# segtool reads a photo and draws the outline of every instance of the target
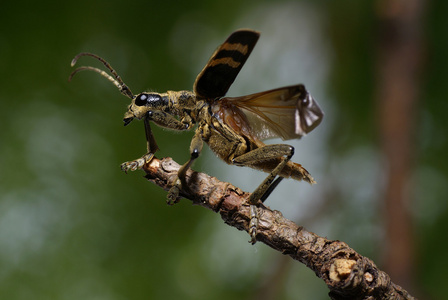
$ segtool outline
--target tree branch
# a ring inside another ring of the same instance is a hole
[[[378,269],[371,259],[362,256],[343,242],[330,240],[315,234],[287,219],[279,212],[260,204],[259,209],[259,215],[260,219],[257,234],[257,240],[286,255],[304,264],[326,283],[330,290],[330,299],[414,299],[408,292],[392,282],[386,273]],[[250,194],[228,183],[219,180],[206,174],[189,170],[187,174],[188,190],[181,190],[181,195],[196,204],[207,208],[215,212],[219,212],[225,223],[240,230],[248,231],[250,216],[249,206],[246,202]],[[142,169],[147,173],[146,178],[166,190],[170,189],[170,183],[175,179],[180,166],[170,158],[160,160],[155,158]]]

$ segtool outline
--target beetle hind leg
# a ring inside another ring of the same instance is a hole
[[[250,215],[249,234],[251,238],[250,242],[254,245],[256,241],[257,229],[259,221],[258,206],[257,208],[258,201],[264,202],[272,192],[283,179],[281,176],[277,177],[294,154],[294,149],[292,146],[281,144],[269,145],[259,148],[237,157],[233,161],[234,164],[247,166],[263,164],[263,162],[281,158],[280,162],[278,164],[269,174],[266,178],[255,190],[250,196],[248,200],[250,207]]]

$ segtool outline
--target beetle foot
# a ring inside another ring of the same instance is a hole
[[[249,232],[248,232],[251,237],[251,240],[249,241],[252,245],[256,243],[257,242],[256,238],[259,220],[259,218],[258,209],[256,205],[251,204],[250,207],[250,215]]]
[[[168,192],[167,197],[167,204],[169,205],[173,205],[179,202],[180,201],[180,197],[179,196],[181,186],[181,182],[179,178],[177,178],[174,182],[172,186]]]
[[[121,170],[125,172],[126,173],[129,171],[134,171],[142,168],[145,164],[150,162],[154,156],[154,154],[152,153],[148,153],[142,156],[142,157],[132,161],[125,162],[121,164]]]

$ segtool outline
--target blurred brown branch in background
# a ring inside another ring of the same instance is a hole
[[[396,282],[408,289],[414,286],[415,258],[414,250],[415,246],[412,221],[409,209],[411,193],[411,181],[415,158],[418,101],[420,97],[423,41],[422,34],[423,29],[422,23],[425,0],[379,0],[377,4],[377,16],[379,21],[377,67],[377,96],[379,136],[385,165],[385,193],[379,197],[384,203],[386,223],[386,232],[384,268]]]
[[[370,259],[362,256],[343,242],[330,240],[319,236],[283,217],[281,213],[260,204],[259,211],[260,219],[257,236],[257,240],[286,255],[304,264],[326,283],[330,290],[330,298],[335,299],[414,299],[405,290],[391,282],[390,277],[384,272],[378,269]],[[207,208],[215,212],[219,212],[225,223],[240,230],[248,231],[250,218],[249,206],[246,202],[250,194],[228,183],[220,181],[214,177],[189,170],[187,174],[188,190],[181,190],[181,195],[196,204]],[[170,182],[176,177],[180,166],[170,158],[159,160],[155,158],[142,169],[147,173],[146,178],[166,190],[170,188]]]

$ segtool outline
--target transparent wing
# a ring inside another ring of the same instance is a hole
[[[228,124],[231,116],[239,116],[238,127],[230,125],[234,129],[243,134],[249,133],[251,137],[261,140],[278,137],[287,140],[301,137],[316,127],[322,120],[323,114],[314,99],[309,95],[304,86],[300,84],[267,91],[246,96],[233,98],[229,97],[220,100],[223,113],[223,120]]]

